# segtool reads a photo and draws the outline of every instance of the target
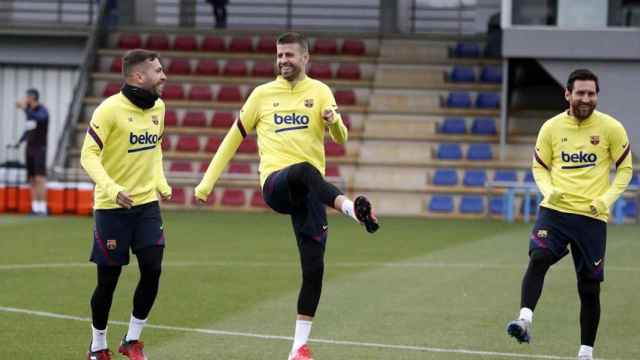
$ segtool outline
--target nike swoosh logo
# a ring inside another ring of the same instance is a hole
[[[161,225],[160,228],[161,232],[164,228],[163,225]]]
[[[600,265],[602,263],[602,259],[599,260],[595,262],[594,263],[594,264],[596,267]]]
[[[323,231],[325,231],[329,228],[328,227],[327,225],[323,225],[322,227]]]

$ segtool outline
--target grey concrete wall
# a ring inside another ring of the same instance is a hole
[[[552,27],[508,27],[503,30],[503,53],[505,57],[537,58],[554,59],[574,59],[631,60],[640,60],[640,28],[585,29],[559,29]]]

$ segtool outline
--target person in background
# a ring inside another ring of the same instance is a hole
[[[206,0],[212,7],[213,11],[213,15],[215,20],[215,28],[226,28],[227,22],[227,12],[226,7],[228,4],[228,0]]]
[[[31,185],[32,195],[32,213],[38,215],[47,216],[46,189],[46,180],[47,136],[49,117],[49,113],[46,107],[39,102],[39,94],[38,90],[32,88],[26,91],[26,95],[23,99],[16,102],[16,108],[24,110],[26,117],[26,129],[17,144],[13,145],[16,149],[22,142],[26,141],[26,160],[27,176]]]

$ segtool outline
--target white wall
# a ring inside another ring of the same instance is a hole
[[[78,70],[67,67],[41,67],[6,65],[0,64],[0,154],[0,163],[12,154],[7,151],[6,145],[17,141],[24,131],[25,117],[24,111],[16,109],[15,102],[24,97],[25,91],[30,88],[37,88],[40,93],[40,101],[49,109],[50,119],[48,133],[48,140],[47,163],[50,167],[54,158],[59,137],[62,132],[78,75]],[[19,152],[20,160],[24,163],[24,142]]]

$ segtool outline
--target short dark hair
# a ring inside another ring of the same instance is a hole
[[[591,80],[595,82],[596,88],[596,93],[599,93],[599,88],[598,77],[591,71],[587,69],[577,69],[572,72],[569,76],[566,87],[569,92],[573,91],[574,84],[576,80]]]
[[[308,41],[302,34],[294,32],[286,32],[278,36],[276,43],[279,44],[290,44],[297,43],[304,52],[308,52],[309,48]]]
[[[135,66],[148,60],[152,61],[159,58],[157,53],[142,49],[135,49],[128,51],[123,55],[122,62],[123,65],[122,70],[123,76],[126,77],[130,75],[132,70]]]
[[[39,101],[39,92],[38,90],[34,88],[31,88],[26,91],[26,95],[29,96],[33,97],[36,100],[34,101]]]

